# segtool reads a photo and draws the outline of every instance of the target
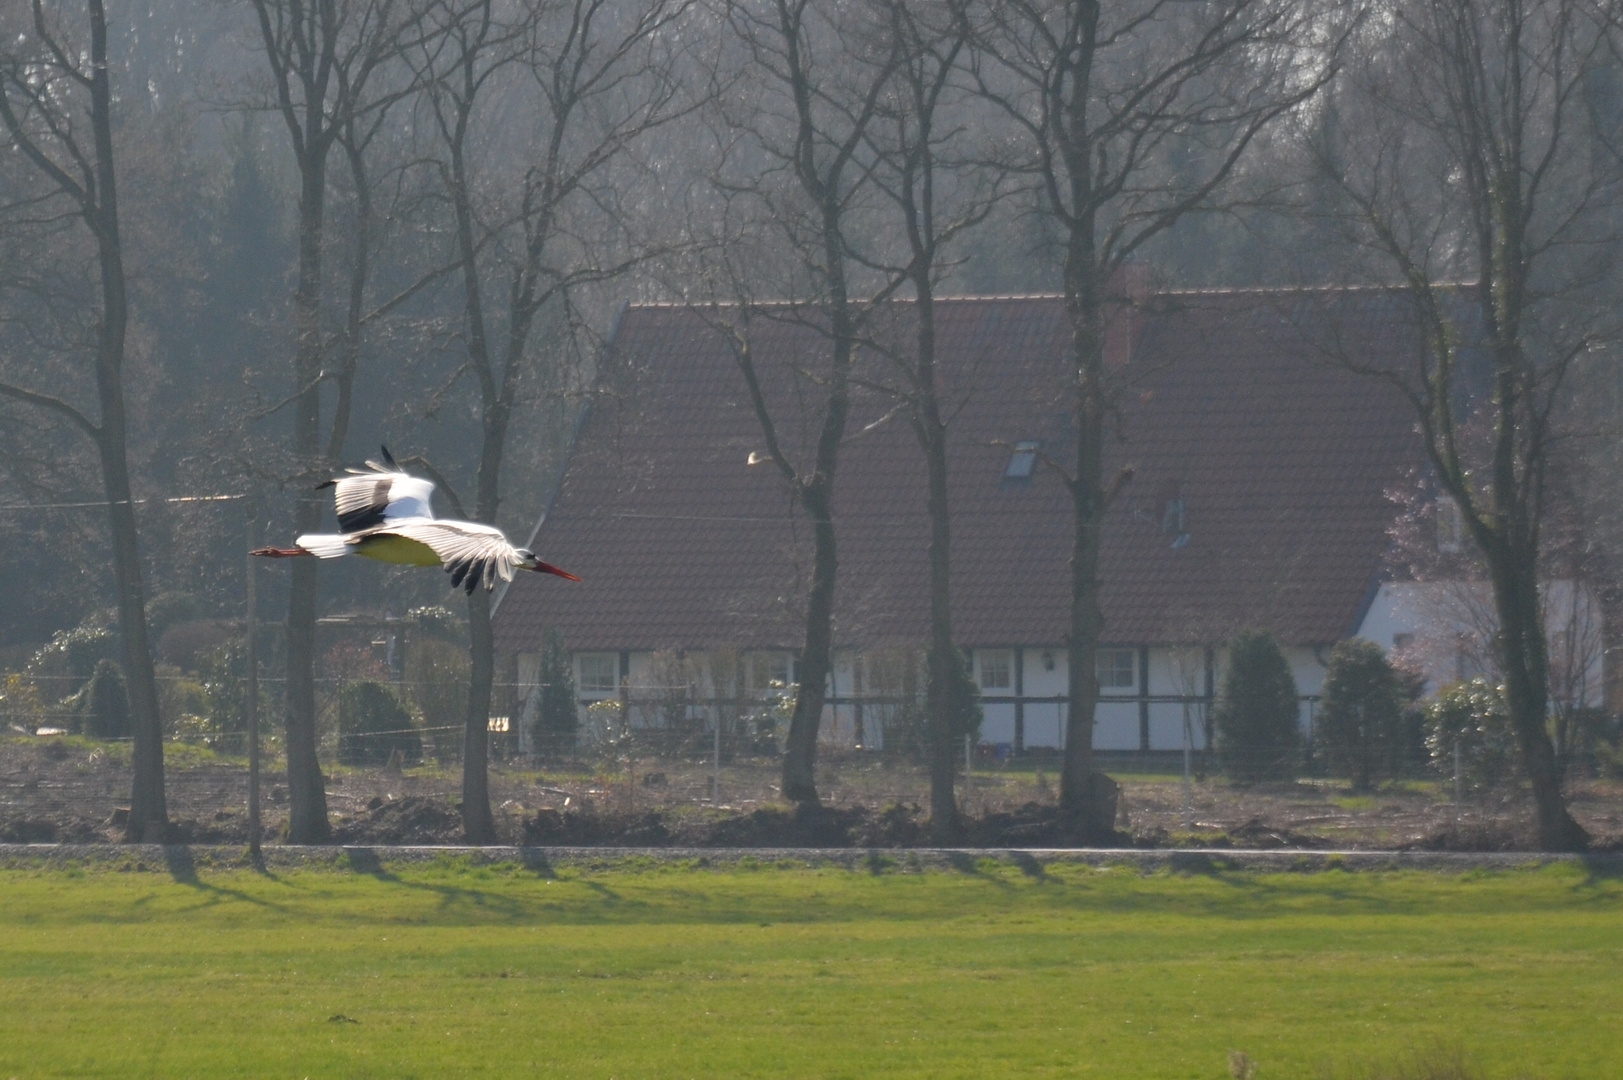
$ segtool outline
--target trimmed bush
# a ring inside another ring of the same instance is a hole
[[[346,685],[339,696],[339,734],[338,757],[342,765],[381,765],[386,763],[397,748],[409,764],[421,761],[423,742],[411,715],[389,687],[379,682],[367,680]]]
[[[1272,634],[1264,629],[1241,632],[1230,642],[1228,662],[1214,716],[1219,754],[1225,775],[1242,782],[1289,778],[1295,773],[1302,741],[1298,724],[1298,692],[1288,664]]]
[[[131,716],[124,677],[118,664],[112,660],[104,659],[97,662],[93,672],[80,697],[80,721],[85,733],[94,738],[107,740],[128,738],[131,734]]]
[[[536,713],[534,734],[537,747],[544,753],[562,753],[574,748],[579,722],[577,695],[571,659],[561,635],[556,629],[548,628],[539,667],[540,696]]]
[[[1402,694],[1398,675],[1379,646],[1365,638],[1352,638],[1338,644],[1330,651],[1315,732],[1333,771],[1350,779],[1355,790],[1369,791],[1377,781],[1399,775],[1404,755]]]
[[[1432,767],[1443,776],[1452,778],[1455,768],[1455,746],[1459,746],[1462,781],[1473,790],[1480,791],[1503,785],[1514,777],[1518,758],[1508,714],[1500,690],[1484,678],[1480,676],[1442,688],[1424,706],[1426,740]]]

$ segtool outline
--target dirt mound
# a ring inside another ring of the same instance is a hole
[[[1400,850],[1455,852],[1507,852],[1531,850],[1535,847],[1529,843],[1531,830],[1500,821],[1451,823],[1408,843],[1400,845]]]
[[[1286,827],[1270,825],[1259,818],[1253,818],[1227,832],[1239,847],[1259,849],[1294,848],[1316,849],[1330,847],[1329,841],[1321,837],[1292,830]]]
[[[203,821],[187,818],[175,818],[171,820],[166,841],[172,844],[215,844],[248,843],[248,829],[246,814],[229,811],[220,811]]]
[[[893,804],[879,811],[864,807],[831,807],[827,806],[767,807],[726,815],[682,815],[656,810],[631,816],[545,809],[524,821],[524,843],[531,845],[672,846],[732,848],[818,848],[911,847],[936,843],[920,805]],[[975,846],[1000,847],[1058,846],[1072,842],[1072,836],[1052,806],[1030,803],[1013,812],[991,814],[967,821],[963,842]],[[1114,842],[1126,843],[1125,835],[1117,835]]]
[[[96,823],[74,816],[69,815],[56,818],[49,818],[37,816],[19,816],[0,821],[0,842],[15,843],[95,843],[105,839]]]
[[[333,829],[333,838],[336,843],[370,845],[429,844],[456,844],[463,841],[463,822],[457,809],[442,800],[413,796],[397,799],[373,798],[364,814],[340,820]]]
[[[989,813],[979,819],[967,821],[966,842],[973,846],[990,847],[1036,847],[1067,846],[1079,842],[1074,829],[1060,814],[1056,805],[1029,802],[1011,811]]]
[[[881,848],[919,846],[925,844],[929,839],[927,825],[921,807],[915,803],[893,804],[876,814],[869,813],[852,832],[852,846]]]
[[[803,804],[788,810],[778,807],[760,808],[748,814],[716,821],[702,846],[729,847],[845,847],[851,845],[853,829],[860,826],[871,813],[863,808],[834,808]]]
[[[675,846],[732,848],[894,846],[919,842],[923,832],[914,815],[918,808],[893,807],[879,814],[862,807],[803,806],[794,808],[766,807],[743,813],[721,814],[679,814],[656,810],[633,815],[544,809],[524,821],[524,843],[531,845]]]

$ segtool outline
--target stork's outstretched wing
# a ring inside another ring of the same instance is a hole
[[[470,595],[481,581],[488,592],[498,579],[509,582],[523,559],[498,528],[477,523],[414,519],[389,524],[370,531],[371,536],[395,535],[424,544],[439,556],[447,572],[451,574],[453,587],[463,586]]]
[[[370,529],[404,518],[432,518],[431,499],[434,486],[431,482],[402,472],[386,447],[382,447],[383,461],[367,460],[365,469],[347,469],[348,475],[327,481],[318,487],[335,486],[335,507],[340,531],[348,534]]]

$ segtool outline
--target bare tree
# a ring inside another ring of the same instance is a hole
[[[795,461],[796,449],[785,442],[766,395],[749,338],[750,304],[741,304],[731,328],[734,351],[763,434],[767,460],[780,472],[812,525],[813,555],[796,700],[783,761],[782,795],[795,803],[816,804],[815,762],[818,732],[832,666],[833,609],[837,574],[834,491],[838,453],[850,413],[852,365],[872,304],[855,298],[850,274],[865,262],[859,257],[858,200],[872,166],[862,155],[897,62],[897,45],[878,9],[798,0],[729,3],[723,10],[734,37],[743,46],[753,77],[743,82],[735,99],[723,100],[722,117],[730,132],[748,132],[747,160],[764,167],[750,176],[723,177],[719,183],[729,194],[751,198],[788,247],[810,295],[775,311],[773,316],[801,320],[826,337],[827,365],[815,378],[825,392],[811,461]],[[905,280],[898,274],[878,289],[881,300]]]
[[[287,128],[299,177],[297,282],[294,293],[293,419],[292,454],[302,492],[296,503],[295,526],[300,533],[319,529],[324,501],[314,483],[330,474],[348,428],[356,352],[346,346],[336,373],[325,370],[323,255],[327,230],[328,164],[333,147],[343,145],[352,168],[362,164],[364,147],[380,113],[407,94],[410,83],[387,83],[389,67],[421,24],[421,13],[407,0],[252,0],[272,81],[273,105]],[[286,630],[286,729],[290,840],[301,843],[323,842],[329,835],[324,784],[317,755],[314,671],[317,571],[313,559],[293,560]],[[322,438],[321,387],[330,376],[340,389],[328,440]],[[357,243],[357,271],[365,283],[365,235]],[[345,346],[358,341],[359,318],[352,314]],[[358,310],[359,292],[351,279],[351,312]]]
[[[911,348],[888,349],[901,376],[901,385],[890,389],[903,400],[926,462],[929,542],[930,633],[927,655],[926,712],[929,734],[931,824],[940,836],[951,838],[960,832],[953,783],[962,737],[974,707],[974,689],[966,658],[954,641],[951,610],[950,517],[947,446],[951,404],[944,408],[936,361],[935,298],[940,278],[948,271],[946,249],[963,232],[987,218],[998,191],[996,170],[982,167],[966,144],[966,130],[973,125],[969,102],[954,83],[969,37],[969,26],[957,5],[922,4],[912,0],[881,0],[899,56],[892,90],[881,99],[881,120],[868,135],[876,159],[875,185],[900,214],[906,261],[887,272],[905,279],[912,289],[915,327]]]
[[[125,836],[128,841],[162,840],[168,825],[157,689],[148,637],[139,544],[127,458],[127,423],[123,371],[129,316],[114,159],[114,101],[107,45],[107,24],[102,0],[87,0],[88,47],[46,11],[42,0],[32,0],[30,21],[0,26],[6,44],[0,54],[0,115],[11,147],[31,163],[42,186],[30,192],[9,192],[2,201],[39,226],[63,214],[78,218],[94,241],[98,295],[93,324],[94,377],[98,419],[61,396],[0,381],[0,395],[43,409],[81,431],[96,448],[108,508],[122,652],[134,737],[132,802]],[[81,115],[89,116],[89,132],[84,131]]]
[[[550,311],[561,326],[575,324],[570,307],[576,290],[622,276],[646,258],[648,252],[612,233],[624,222],[611,221],[607,240],[583,243],[587,216],[614,205],[614,168],[644,136],[692,108],[676,78],[678,24],[691,5],[685,0],[642,0],[630,6],[602,0],[535,0],[507,7],[488,0],[447,0],[434,10],[442,37],[420,54],[429,114],[441,145],[440,176],[454,219],[455,265],[461,278],[463,360],[453,380],[471,376],[479,391],[480,447],[471,517],[495,524],[502,499],[502,472],[514,416],[548,349],[532,340],[538,319]],[[488,728],[495,672],[490,595],[482,589],[469,588],[472,671],[463,738],[462,814],[467,842],[486,843],[496,839],[488,793]],[[517,155],[516,175],[499,176],[502,156],[479,152],[505,109],[518,101],[535,107],[531,144]]]
[[[1278,118],[1314,96],[1329,76],[1337,40],[1334,17],[1307,4],[1257,0],[1200,0],[1186,5],[1147,0],[1107,6],[1092,0],[990,0],[971,9],[976,29],[975,68],[981,90],[1024,134],[1026,167],[1061,238],[1064,303],[1070,326],[1069,365],[1073,380],[1076,443],[1071,461],[1045,460],[1063,476],[1074,502],[1067,721],[1060,804],[1085,834],[1107,834],[1113,825],[1094,812],[1101,784],[1092,767],[1093,723],[1098,694],[1095,660],[1102,629],[1099,563],[1106,508],[1132,473],[1103,476],[1104,436],[1126,382],[1105,365],[1104,344],[1111,320],[1134,302],[1121,289],[1121,270],[1134,253],[1192,212],[1209,207],[1256,136]]]
[[[1547,541],[1554,451],[1562,439],[1568,376],[1578,358],[1616,335],[1615,298],[1608,290],[1619,235],[1615,223],[1623,171],[1591,125],[1583,94],[1592,70],[1610,62],[1618,7],[1565,0],[1414,0],[1371,28],[1366,51],[1378,61],[1348,71],[1335,90],[1341,121],[1310,144],[1319,173],[1338,193],[1353,242],[1398,283],[1416,339],[1415,362],[1409,370],[1369,372],[1395,386],[1412,405],[1436,485],[1455,503],[1492,589],[1493,651],[1537,817],[1538,844],[1546,851],[1582,850],[1589,838],[1567,810],[1557,756],[1547,730],[1552,676],[1540,584],[1541,553]]]

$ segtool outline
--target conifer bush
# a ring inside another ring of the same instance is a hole
[[[1229,660],[1214,715],[1218,751],[1225,775],[1242,782],[1291,778],[1297,767],[1301,742],[1298,720],[1298,692],[1288,664],[1272,634],[1265,630],[1242,631],[1229,644]]]
[[[102,659],[96,663],[93,673],[80,696],[80,721],[85,732],[93,738],[109,740],[129,738],[131,734],[130,708],[122,670],[114,660]]]
[[[1378,781],[1399,776],[1404,758],[1403,699],[1399,676],[1380,646],[1363,638],[1352,638],[1337,644],[1329,654],[1325,680],[1315,727],[1316,738],[1335,773],[1349,778],[1355,791],[1369,791]]]
[[[955,753],[959,753],[966,737],[978,743],[984,716],[979,685],[973,676],[969,658],[960,648],[953,647],[947,665],[949,686],[943,691],[951,703],[951,726],[945,735]],[[927,696],[929,679],[933,677],[934,665],[926,663]]]
[[[541,685],[535,725],[536,743],[544,753],[563,753],[573,749],[579,724],[577,697],[572,662],[561,634],[555,629],[548,629],[540,661],[539,680]]]
[[[398,749],[407,763],[420,762],[422,754],[421,737],[410,713],[388,686],[376,681],[367,680],[346,684],[339,696],[339,729],[338,759],[343,765],[381,765],[387,763],[392,753]]]

